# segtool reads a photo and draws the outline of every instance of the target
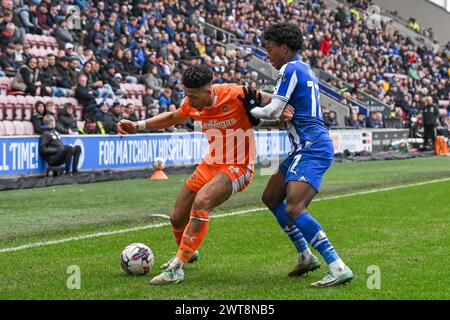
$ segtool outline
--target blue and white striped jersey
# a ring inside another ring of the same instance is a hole
[[[315,76],[309,65],[304,62],[297,56],[292,59],[280,69],[276,87],[273,93],[272,99],[281,99],[294,107],[295,111],[292,123],[288,125],[288,134],[294,151],[306,146],[320,141],[331,140],[327,128],[324,123],[320,105],[319,90],[319,86],[318,81]]]

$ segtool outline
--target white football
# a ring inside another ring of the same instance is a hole
[[[127,274],[134,275],[144,275],[150,272],[154,264],[154,256],[152,251],[147,245],[140,243],[134,243],[129,245],[124,249],[120,255],[120,263],[122,268]]]
[[[154,169],[164,169],[165,167],[165,160],[161,157],[156,157],[153,162],[152,164]]]

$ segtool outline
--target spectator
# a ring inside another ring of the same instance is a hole
[[[71,44],[79,42],[78,41],[78,40],[74,35],[68,28],[66,19],[61,19],[58,23],[58,27],[55,29],[54,36],[58,42],[58,43],[61,48],[65,48],[65,45],[69,43]]]
[[[122,112],[122,119],[127,119],[131,121],[136,122],[138,121],[138,117],[136,116],[135,109],[134,105],[130,103],[124,106]]]
[[[165,112],[170,104],[172,104],[171,95],[172,97],[172,91],[170,87],[165,87],[162,91],[160,95],[159,100],[160,111]]]
[[[369,118],[367,121],[366,127],[369,128],[383,128],[383,123],[384,122],[380,121],[379,116],[377,112],[370,112],[369,117]]]
[[[360,127],[363,128],[367,127],[367,123],[366,116],[362,113],[358,113],[358,122]]]
[[[41,96],[41,84],[42,84],[39,80],[39,70],[37,67],[37,59],[33,57],[29,60],[27,65],[20,67],[16,75],[12,84],[13,89],[24,91],[27,95],[28,94],[35,96]]]
[[[328,128],[336,127],[340,126],[339,125],[337,121],[336,114],[334,111],[330,111],[328,114],[328,116],[324,118],[325,124]]]
[[[159,91],[161,90],[163,86],[163,82],[160,77],[158,73],[158,69],[157,66],[153,66],[150,70],[150,74],[147,75],[144,80],[146,85],[146,86]]]
[[[345,119],[347,128],[348,127],[351,127],[355,129],[359,129],[363,128],[363,127],[362,123],[358,121],[358,113],[353,111],[352,110],[350,117],[346,117]]]
[[[75,115],[75,111],[74,106],[70,103],[66,103],[60,113],[59,119],[58,119],[62,129],[69,134],[73,134],[78,132],[78,128],[77,119]]]
[[[95,115],[96,111],[96,107],[95,92],[86,85],[88,80],[85,74],[81,74],[78,79],[78,85],[75,91],[75,97],[78,101],[83,107],[84,118],[86,118],[90,115]]]
[[[5,75],[9,77],[13,77],[16,75],[17,67],[15,49],[16,51],[16,45],[12,44],[14,43],[9,43],[7,47],[6,46],[6,50],[0,57],[0,66],[1,70],[5,73]]]
[[[320,50],[324,55],[328,55],[330,53],[332,46],[332,41],[331,34],[327,32],[325,36],[322,40],[320,44]]]
[[[111,118],[114,123],[114,128],[113,126],[112,132],[117,133],[117,123],[121,121],[119,120],[122,120],[122,115],[123,111],[122,110],[122,106],[120,102],[116,101],[117,102],[114,102],[112,107],[110,108],[109,113],[111,114]]]
[[[56,66],[55,76],[56,75],[56,85],[57,87],[65,89],[66,95],[70,93],[66,90],[71,90],[70,95],[72,95],[72,92],[75,90],[76,82],[74,83],[72,80],[72,75],[69,69],[69,61],[67,57],[64,56],[58,59],[60,60]],[[52,62],[50,58],[49,61],[49,66],[50,66]],[[56,73],[58,74],[57,76]]]
[[[105,68],[101,75],[101,80],[105,83],[104,87],[111,88],[112,94],[108,94],[108,98],[112,98],[114,99],[116,94],[118,94],[120,90],[120,86],[119,82],[115,79],[116,69],[116,67],[114,63],[108,63]]]
[[[154,98],[154,91],[153,89],[149,87],[150,88],[146,88],[146,91],[143,97],[142,98],[143,105],[145,106],[147,110],[146,114],[149,114],[149,109],[152,107],[159,107],[158,104],[158,103]]]
[[[39,153],[50,166],[58,166],[65,163],[65,172],[67,175],[71,173],[72,168],[72,175],[78,174],[78,166],[79,158],[81,154],[81,150],[80,146],[64,145],[61,140],[59,133],[55,129],[56,121],[51,115],[46,115],[43,120],[44,124],[46,127],[45,131],[41,135],[39,145]]]
[[[97,122],[97,127],[102,127],[105,133],[109,134],[113,134],[117,133],[116,128],[115,130],[116,124],[114,120],[113,121],[113,116],[109,111],[109,107],[105,99],[100,104],[98,108],[98,110],[95,116],[95,122]],[[98,125],[98,122],[100,122],[101,126]]]
[[[49,93],[47,89],[47,94],[52,96],[59,97],[69,97],[73,96],[73,91],[69,88],[60,87],[59,85],[71,85],[72,83],[63,79],[59,72],[58,67],[56,64],[56,58],[54,54],[50,54],[47,56],[48,60],[48,64],[40,74],[44,73],[47,79],[45,85],[50,88]]]
[[[90,115],[86,118],[85,122],[84,127],[79,129],[79,133],[82,134],[106,134],[106,132],[101,121],[96,121],[94,116]]]
[[[436,126],[438,125],[439,109],[433,102],[433,98],[429,96],[425,98],[425,105],[421,109],[422,113],[424,133],[423,136],[424,138],[423,149],[427,150],[428,146],[429,140],[431,140],[433,149],[434,145],[436,133]]]
[[[41,101],[37,101],[35,104],[35,111],[32,116],[31,121],[33,125],[34,131],[37,134],[42,134],[44,130],[43,125],[43,120],[45,112],[45,104]]]
[[[18,9],[17,14],[20,20],[23,27],[27,33],[38,34],[42,34],[42,31],[38,25],[38,18],[36,13],[38,0],[31,0],[28,5],[25,4],[24,6]]]
[[[52,31],[52,25],[49,25],[50,21],[50,16],[48,12],[48,8],[45,3],[42,2],[38,7],[36,14],[37,16],[39,29],[40,27],[44,32],[44,34],[46,30],[48,35]]]

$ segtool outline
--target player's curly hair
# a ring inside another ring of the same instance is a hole
[[[200,64],[198,65],[193,65],[187,68],[182,77],[182,83],[185,87],[194,89],[199,88],[211,83],[213,79],[213,71],[208,65],[204,64]]]
[[[264,32],[263,37],[265,41],[272,41],[277,43],[280,45],[285,44],[292,50],[297,52],[301,50],[303,46],[303,35],[300,29],[296,26],[292,24],[288,23],[282,23],[273,25],[268,29]]]

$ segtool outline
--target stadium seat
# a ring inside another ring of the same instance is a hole
[[[13,123],[15,130],[15,135],[25,135],[25,129],[24,125],[22,121],[13,121]]]
[[[0,136],[4,136],[5,134],[5,129],[4,125],[2,121],[0,121]]]
[[[35,97],[31,96],[25,96],[25,102],[26,100],[24,111],[24,119],[26,120],[30,120],[33,113],[34,113],[35,109],[35,105],[36,101],[35,102]]]
[[[0,100],[0,121],[4,120],[5,116],[6,103],[6,99],[2,97]]]
[[[5,130],[5,134],[6,136],[10,136],[15,135],[15,127],[11,121],[4,120],[6,121],[3,121],[4,128]]]
[[[58,44],[57,39],[51,36],[41,36],[42,40],[41,41],[46,45],[44,46],[48,49],[58,49]]]
[[[11,86],[14,80],[14,78],[10,77],[1,77],[0,80],[0,90],[3,96],[4,95],[24,95],[24,92],[20,90],[12,89],[12,87]]]
[[[64,98],[56,97],[52,97],[52,101],[54,102],[58,109],[62,109],[64,105],[66,100]]]
[[[81,121],[83,118],[83,107],[81,105],[75,104],[75,114],[78,121]]]
[[[147,108],[144,106],[143,106],[139,108],[140,112],[140,119],[142,120],[147,118]]]
[[[25,97],[26,96],[16,96],[17,98],[16,110],[15,115],[15,120],[23,120],[25,115],[25,110],[27,107],[27,101]]]
[[[46,105],[49,102],[55,102],[53,97],[45,96],[43,97],[35,97],[35,101],[39,101],[40,100],[44,102]]]
[[[25,131],[25,135],[34,135],[34,129],[33,124],[29,121],[23,121],[23,123]]]
[[[10,83],[9,78],[7,77],[0,77],[0,95],[5,96],[3,95],[7,95],[8,89],[9,91]]]
[[[8,96],[10,95],[6,96],[6,101],[5,116],[5,120],[10,120],[10,121],[14,120],[15,115],[15,111],[17,102],[17,100],[16,96]]]
[[[29,44],[33,47],[38,45],[38,39],[37,35],[27,33],[26,35],[25,33],[25,42]]]

